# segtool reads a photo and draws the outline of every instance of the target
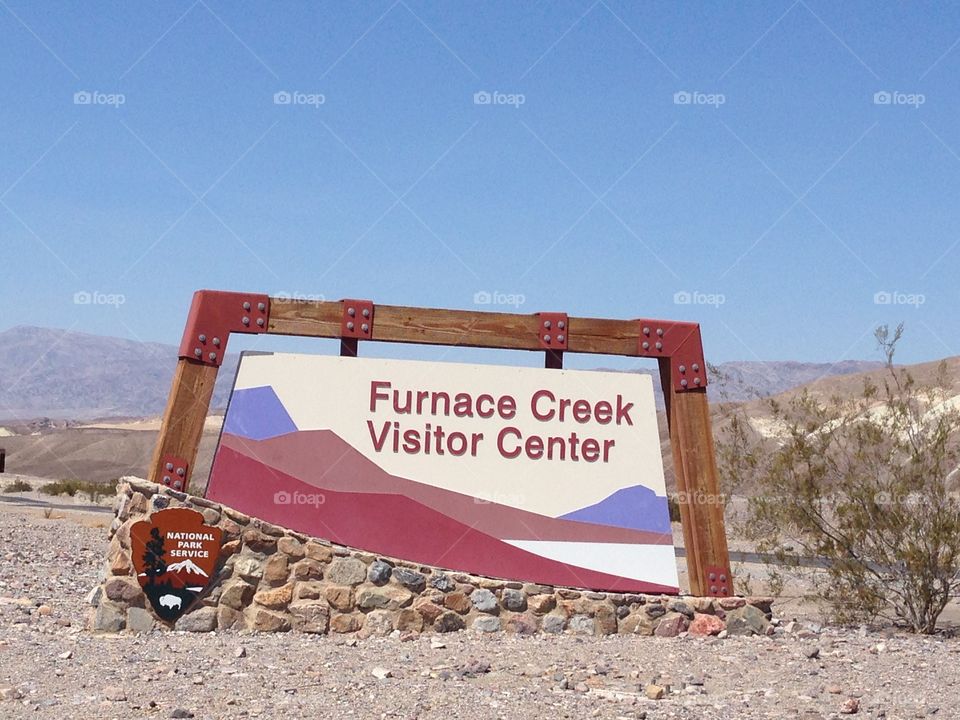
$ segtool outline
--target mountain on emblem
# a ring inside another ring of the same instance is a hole
[[[204,525],[201,513],[185,508],[173,508],[154,513],[148,520],[135,523],[131,529],[131,553],[138,581],[147,596],[154,611],[161,619],[172,622],[186,612],[209,584],[215,572],[223,534],[219,528]]]

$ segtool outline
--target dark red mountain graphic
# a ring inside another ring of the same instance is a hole
[[[426,564],[490,576],[620,592],[676,593],[678,588],[605,573],[552,560],[516,547],[498,538],[540,540],[671,544],[671,539],[661,534],[555,519],[497,504],[478,503],[472,497],[389,475],[330,431],[308,431],[257,441],[224,434],[218,449],[206,497],[275,523],[341,544]]]

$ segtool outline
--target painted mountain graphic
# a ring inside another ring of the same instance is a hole
[[[657,495],[652,489],[639,485],[619,490],[597,503],[563,515],[563,519],[589,523],[594,523],[638,530],[650,530],[665,533],[671,533],[667,497]]]
[[[209,576],[190,559],[168,565],[163,573],[156,576],[155,584],[168,585],[173,588],[181,589],[181,588],[204,587],[209,581]]]

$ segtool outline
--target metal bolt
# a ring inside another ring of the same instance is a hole
[[[551,337],[548,333],[547,335],[544,335],[544,340],[546,343],[550,343],[551,341]]]
[[[697,363],[693,363],[692,366],[693,371],[695,372],[699,371],[700,368],[698,364]]]
[[[664,332],[662,328],[658,328],[657,331],[657,335],[661,337],[664,335]]]
[[[716,594],[717,592],[717,588],[715,585],[711,585],[710,590],[711,593]]]
[[[644,335],[650,335],[650,328],[648,327],[644,327],[642,331]]]
[[[217,353],[213,352],[211,352],[208,357],[211,361],[215,361],[217,358]]]
[[[697,377],[693,380],[696,385],[700,385],[701,383],[701,378]]]
[[[205,343],[207,338],[205,334],[200,334],[198,339],[201,343]]]
[[[547,320],[543,323],[544,328],[549,329],[551,328],[551,321]]]
[[[369,318],[370,316],[370,312],[369,308],[365,308],[362,310],[362,314],[364,318]]]
[[[361,326],[361,330],[365,333],[369,331],[369,324],[365,323],[364,322]]]
[[[689,382],[685,379],[682,379],[680,383],[682,387],[687,387],[688,383]]]
[[[726,582],[727,578],[725,574],[721,574],[720,577],[720,581],[724,583]]]
[[[721,587],[721,590],[724,595],[729,595],[729,592],[726,585],[725,587],[725,585]]]
[[[352,321],[347,323],[347,329],[351,331],[354,330],[355,326],[355,325]]]
[[[684,373],[686,372],[686,366],[684,365],[680,365],[679,368],[679,372]]]
[[[171,471],[175,468],[174,467],[173,463],[171,463],[167,462],[165,467],[167,471]]]
[[[213,341],[213,345],[219,347],[221,343],[220,338],[218,337],[214,337],[212,343]]]
[[[185,476],[185,472],[184,468],[180,467],[182,468],[177,468],[176,473],[178,476],[183,477]]]
[[[249,311],[251,308],[251,304],[248,302],[244,302],[243,304],[243,308],[245,311]]]
[[[709,580],[712,582],[716,580],[716,574],[714,573],[710,573],[709,576]]]
[[[242,323],[243,325],[247,326],[250,324],[250,320],[249,317],[244,316],[242,319]]]
[[[258,310],[262,312],[266,311],[266,304],[262,302],[261,302],[259,303],[258,304]]]
[[[645,350],[649,350],[650,346],[650,343],[646,341],[645,340],[642,344],[643,349]]]
[[[171,477],[169,476],[164,476],[163,479],[164,484],[165,484],[169,485],[171,481]]]
[[[354,317],[356,313],[356,309],[352,307],[348,307],[347,312],[349,316]]]
[[[196,357],[202,357],[202,349],[198,347],[197,349],[196,347],[194,353]]]
[[[258,318],[257,321],[257,325],[260,327],[264,327],[265,323],[264,319],[262,318]]]
[[[659,342],[656,342],[655,346],[657,350],[662,350],[663,346],[662,342],[658,341]]]
[[[561,334],[557,336],[557,338],[558,342],[563,343],[565,340],[565,335]]]
[[[565,322],[561,320],[562,321],[558,321],[558,328],[562,330],[565,329]]]
[[[182,482],[178,480],[174,484],[174,488],[178,490],[182,487]]]

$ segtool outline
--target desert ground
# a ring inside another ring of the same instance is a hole
[[[822,625],[813,609],[785,598],[775,606],[776,632],[770,637],[689,638],[477,635],[469,631],[403,641],[398,637],[359,639],[346,636],[264,635],[225,632],[94,635],[85,630],[88,591],[96,584],[105,552],[110,513],[89,511],[60,498],[49,508],[0,501],[0,718],[271,718],[290,717],[427,718],[553,717],[566,718],[830,718],[851,715],[876,718],[960,717],[960,640],[950,633],[920,638],[888,628],[839,628]]]

